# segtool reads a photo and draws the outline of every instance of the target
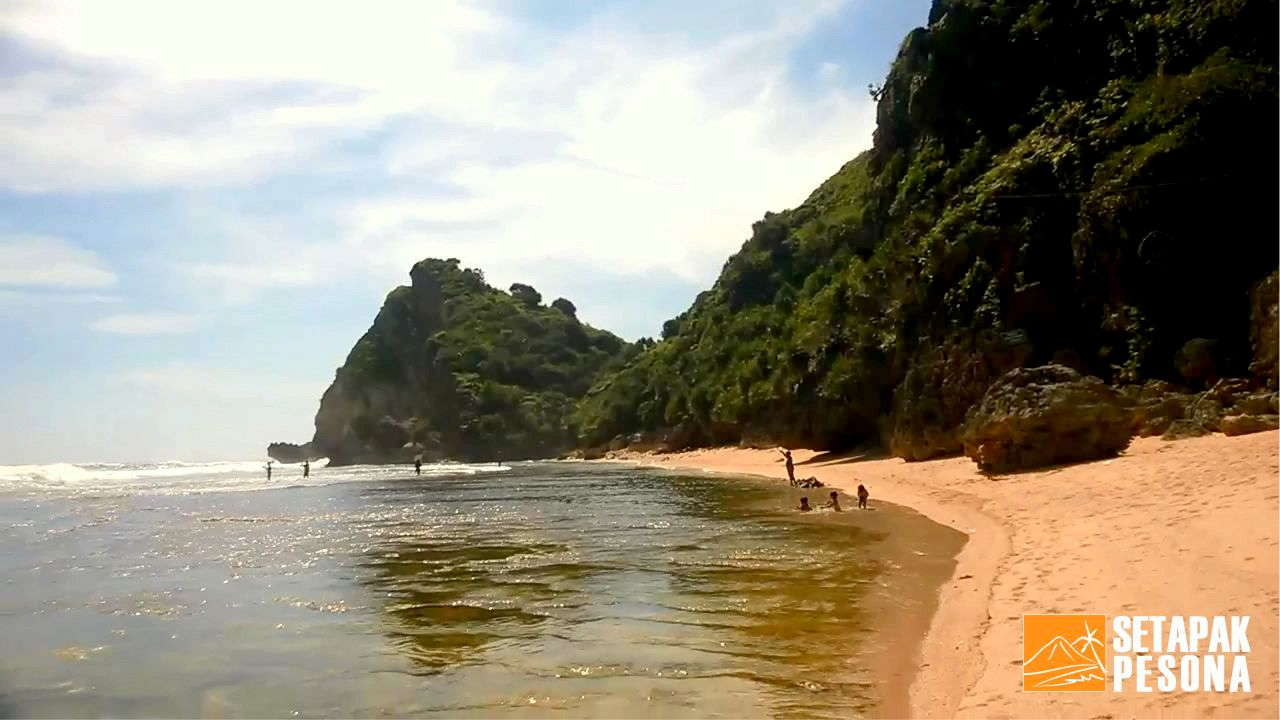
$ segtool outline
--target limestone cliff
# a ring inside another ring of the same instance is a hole
[[[1275,387],[1277,283],[1263,281],[1277,269],[1274,168],[1277,115],[1277,3],[1273,0],[934,0],[925,26],[908,33],[883,83],[871,89],[878,105],[873,147],[847,163],[797,207],[763,216],[712,286],[663,328],[663,339],[588,393],[578,411],[585,447],[602,447],[639,434],[674,448],[731,443],[847,448],[878,439],[900,457],[917,460],[960,451],[964,417],[1000,376],[1016,368],[1056,363],[1117,386],[1170,381],[1190,394],[1247,374]]]
[[[316,417],[312,451],[338,464],[412,461],[415,456],[475,461],[556,456],[571,448],[577,432],[570,419],[572,409],[604,367],[623,362],[633,346],[613,335],[579,322],[573,304],[561,298],[547,307],[532,287],[516,284],[509,293],[487,286],[481,271],[460,268],[457,260],[428,259],[415,264],[410,273],[411,285],[396,288],[388,296],[368,331],[357,341],[322,398]]]

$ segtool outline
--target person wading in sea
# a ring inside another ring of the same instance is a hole
[[[269,460],[265,467],[267,479],[269,482],[272,478],[272,461]]]
[[[415,474],[420,476],[421,472],[422,462],[420,457],[415,457],[414,464]]]
[[[869,497],[869,492],[865,486],[860,483],[857,489],[858,503],[858,509],[867,509],[867,501]]]
[[[836,512],[842,512],[842,509],[840,505],[837,491],[830,491],[830,500],[824,504],[823,508],[829,508]]]
[[[785,449],[780,449],[779,451],[784,456],[786,471],[788,476],[789,484],[793,486],[797,485],[794,473],[794,464],[791,452]]]
[[[310,468],[309,464],[309,460],[304,460],[303,469],[303,478],[309,478],[309,472]]]

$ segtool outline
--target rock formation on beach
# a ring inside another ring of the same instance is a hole
[[[555,456],[571,448],[576,435],[571,416],[574,405],[603,369],[625,360],[634,347],[615,336],[580,322],[570,301],[560,298],[547,307],[534,288],[516,283],[509,294],[486,285],[481,271],[461,268],[458,261],[429,259],[417,263],[410,272],[411,284],[391,290],[371,327],[355,345],[323,396],[316,416],[311,451],[338,464],[450,459],[475,461]]]
[[[1185,425],[1216,430],[1225,408],[1192,397],[1228,377],[1275,389],[1277,361],[1276,213],[1277,7],[1273,0],[1123,0],[1068,3],[1045,0],[934,0],[926,25],[907,34],[883,84],[875,88],[877,124],[872,148],[850,161],[795,209],[765,214],[711,288],[663,327],[662,340],[595,384],[578,409],[583,446],[603,447],[637,435],[671,449],[731,443],[843,448],[878,437],[892,453],[914,461],[961,451],[965,418],[997,379],[1014,369],[1056,363],[1143,397],[1134,400],[1136,433],[1161,434]],[[1232,431],[1260,424],[1232,420]]]
[[[1012,370],[993,383],[980,402],[971,409],[962,431],[964,451],[983,471],[1004,472],[1116,456],[1128,446],[1133,434],[1131,412],[1123,396],[1097,378],[1084,376],[1066,366],[1050,365]]]
[[[268,457],[280,463],[292,464],[316,460],[323,458],[323,454],[317,453],[310,442],[301,444],[297,444],[285,442],[272,442],[267,449]]]

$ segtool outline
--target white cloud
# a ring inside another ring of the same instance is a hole
[[[0,170],[0,184],[26,190],[239,183],[298,167],[313,175],[351,172],[334,154],[344,141],[380,133],[359,172],[375,174],[376,188],[314,205],[304,197],[264,218],[226,209],[190,221],[222,238],[220,250],[178,260],[179,270],[233,301],[247,301],[266,288],[316,285],[338,273],[362,272],[402,281],[410,263],[425,256],[457,256],[501,284],[517,279],[538,283],[547,263],[582,261],[623,273],[661,270],[706,283],[765,211],[791,206],[870,141],[875,111],[862,88],[821,82],[825,95],[795,90],[787,76],[790,51],[841,4],[822,0],[753,13],[755,26],[701,39],[664,37],[630,28],[625,10],[611,9],[570,34],[535,28],[497,14],[490,6],[453,2],[314,3],[300,2],[190,4],[160,1],[140,4],[49,2],[13,6],[0,17],[0,28],[64,59],[62,70],[20,74],[1,92],[0,151],[15,159]],[[834,70],[819,65],[812,71],[829,81]]]
[[[80,303],[93,304],[105,304],[118,303],[120,298],[114,295],[99,293],[76,292],[17,290],[0,289],[0,306],[28,306],[56,304],[76,304]]]
[[[93,252],[74,246],[61,238],[35,235],[0,236],[0,286],[34,287],[68,289],[98,289],[114,286],[117,278]]]
[[[54,2],[7,4],[0,12],[0,29],[64,61],[60,69],[13,73],[0,91],[0,104],[7,109],[0,123],[0,145],[8,161],[0,168],[0,182],[24,192],[244,182],[306,158],[338,139],[355,136],[402,112],[427,109],[435,114],[469,115],[470,108],[489,108],[502,65],[463,68],[463,51],[473,38],[497,31],[495,18],[475,8],[446,0],[381,2],[371,7],[348,3],[304,1],[177,3],[166,0],[123,1],[110,3]]]
[[[160,312],[141,312],[116,314],[104,317],[93,323],[92,329],[105,333],[138,336],[164,334],[178,334],[192,331],[196,325],[196,317],[187,314]]]
[[[187,364],[168,365],[135,369],[124,373],[121,379],[130,387],[170,396],[186,396],[209,400],[261,401],[266,392],[276,399],[297,397],[311,401],[317,397],[317,388],[313,382],[243,372],[232,368],[212,367]]]

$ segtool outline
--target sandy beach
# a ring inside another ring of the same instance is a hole
[[[909,692],[914,717],[1053,718],[1105,718],[1274,717],[1278,716],[1277,617],[1280,612],[1278,565],[1280,433],[1269,432],[1239,437],[1211,436],[1174,442],[1137,438],[1125,454],[1115,459],[990,478],[980,475],[971,461],[961,457],[912,464],[893,458],[795,452],[797,477],[813,476],[850,494],[860,482],[870,488],[872,505],[881,500],[906,505],[969,536],[950,581],[942,587],[937,610],[921,648],[918,673]],[[1021,691],[1021,616],[1036,613],[1091,613],[1113,615],[1249,615],[1251,693],[1028,693]],[[614,453],[614,459],[669,467],[786,478],[776,451],[732,448],[661,455]]]

